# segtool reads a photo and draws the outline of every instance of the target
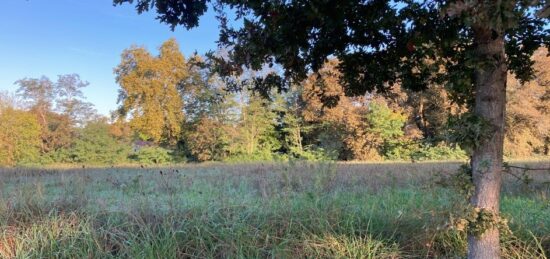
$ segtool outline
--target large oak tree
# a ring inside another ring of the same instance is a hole
[[[397,1],[375,0],[351,0],[347,1],[327,0],[247,0],[114,0],[114,4],[135,3],[139,13],[154,9],[158,14],[158,19],[174,28],[181,25],[189,29],[198,25],[199,17],[205,13],[210,3],[218,10],[221,27],[219,44],[231,50],[229,61],[222,62],[220,72],[239,73],[243,66],[259,70],[264,63],[280,64],[285,70],[283,81],[267,77],[270,82],[290,82],[304,79],[309,71],[318,71],[329,57],[337,57],[341,62],[339,66],[347,95],[360,95],[373,90],[384,91],[396,84],[415,90],[421,90],[432,84],[445,85],[450,91],[453,101],[468,106],[472,114],[467,122],[480,124],[469,129],[482,128],[484,132],[466,132],[462,137],[483,136],[483,138],[463,139],[463,143],[470,143],[472,151],[471,163],[475,190],[470,202],[481,220],[498,219],[503,155],[507,72],[511,72],[522,82],[530,79],[533,74],[531,56],[536,49],[548,42],[549,31],[543,28],[549,23],[543,16],[549,13],[546,1],[508,0],[407,0]],[[469,258],[500,258],[499,233],[497,224],[484,224],[490,226],[481,233],[469,235]],[[224,12],[229,10],[235,13],[243,26],[233,27]]]

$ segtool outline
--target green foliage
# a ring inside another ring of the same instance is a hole
[[[395,112],[388,108],[386,105],[373,102],[369,104],[369,110],[366,117],[368,122],[369,126],[368,132],[374,134],[384,142],[402,137],[404,135],[403,128],[405,124],[406,120],[405,115]]]
[[[386,160],[412,160],[412,155],[415,151],[419,150],[421,145],[412,141],[405,140],[403,141],[389,141],[383,146],[382,153]]]
[[[302,150],[296,151],[294,153],[294,157],[301,160],[312,161],[330,161],[335,160],[338,158],[337,157],[334,153],[330,154],[332,153],[326,151],[322,148],[312,146],[308,146]]]
[[[472,171],[470,165],[466,164],[462,164],[459,168],[457,172],[451,176],[443,179],[439,183],[443,186],[447,188],[451,188],[455,190],[460,194],[463,195],[465,201],[471,198],[474,192],[474,189]]]
[[[270,152],[256,152],[252,154],[246,154],[242,153],[229,156],[222,161],[236,163],[246,162],[244,163],[251,162],[275,162],[288,161],[289,159],[287,155],[285,154],[276,153]]]
[[[0,109],[0,165],[7,165],[11,166],[16,165],[23,165],[38,162],[40,151],[40,138],[41,128],[34,114],[27,112],[10,108]]]
[[[474,236],[479,238],[484,233],[488,230],[495,228],[499,229],[504,237],[508,237],[512,235],[511,231],[508,226],[508,221],[491,211],[483,208],[476,208],[469,206],[465,208],[462,216],[461,216],[456,219],[452,218],[451,223],[455,229],[466,232]]]
[[[344,129],[338,125],[328,122],[325,123],[322,123],[316,127],[317,132],[316,138],[317,144],[313,145],[311,150],[320,154],[330,160],[338,160],[342,155],[344,148],[345,150],[344,135]]]
[[[403,148],[407,140],[403,139],[402,138],[404,134],[403,130],[406,120],[406,116],[402,114],[392,111],[387,105],[373,102],[369,104],[369,109],[366,116],[368,124],[367,134],[373,135],[370,139],[371,145],[375,147],[380,154],[386,158],[402,158],[408,155],[407,147]]]
[[[469,152],[483,144],[485,141],[489,140],[494,130],[494,126],[482,118],[472,113],[464,113],[462,115],[450,118],[449,122],[448,139],[450,143],[457,144],[461,146],[465,150]]]
[[[405,140],[403,141],[393,141],[384,146],[383,153],[385,158],[389,160],[404,160],[423,161],[446,160],[464,160],[468,158],[467,153],[459,147],[453,147],[444,143],[440,143],[436,145],[429,143],[418,143]]]
[[[434,146],[427,144],[420,146],[417,150],[414,150],[410,155],[411,159],[419,161],[440,160],[463,160],[468,158],[467,153],[463,150],[458,147],[451,147],[445,144],[441,144]]]
[[[180,24],[189,29],[198,26],[199,17],[205,13],[209,2],[215,2],[215,9],[220,12],[219,18],[222,25],[219,40],[220,44],[228,47],[231,59],[220,63],[221,69],[226,74],[243,73],[242,66],[259,70],[263,64],[279,63],[285,70],[285,76],[300,80],[305,78],[309,70],[318,71],[328,57],[335,57],[343,63],[339,66],[349,95],[363,95],[366,91],[375,89],[383,90],[399,82],[406,88],[417,90],[425,89],[428,84],[445,84],[452,90],[456,100],[465,103],[472,103],[475,70],[494,63],[494,58],[476,55],[473,39],[478,31],[491,31],[494,38],[499,38],[505,41],[508,68],[521,80],[528,80],[533,74],[532,63],[529,58],[538,47],[550,42],[549,31],[544,29],[549,20],[533,14],[545,7],[544,1],[448,1],[434,2],[400,1],[396,4],[386,1],[347,1],[336,4],[323,1],[303,4],[299,1],[265,2],[260,0],[250,1],[200,1],[193,5],[183,4],[177,1],[157,0],[114,0],[114,4],[133,3],[139,13],[151,10],[156,11],[158,19],[174,28]],[[237,18],[244,26],[232,27],[226,10],[237,11]]]
[[[277,115],[266,100],[255,94],[248,95],[249,100],[241,110],[241,118],[236,128],[236,134],[231,141],[228,148],[230,156],[237,157],[248,157],[252,160],[259,158],[268,158],[273,156],[282,146],[279,137],[279,133],[276,129],[277,121]]]
[[[161,147],[143,147],[134,153],[130,155],[130,158],[138,163],[143,164],[151,165],[156,164],[165,164],[171,162],[173,158],[170,151]]]
[[[120,143],[115,137],[110,134],[109,128],[109,124],[103,121],[89,122],[79,133],[79,135],[72,146],[67,151],[60,151],[67,154],[59,154],[66,157],[72,162],[90,164],[114,164],[126,162],[130,149],[128,144]]]

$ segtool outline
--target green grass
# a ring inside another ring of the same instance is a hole
[[[456,191],[437,184],[458,170],[458,163],[374,164],[269,164],[228,165],[218,164],[181,166],[176,168],[47,169],[4,169],[0,174],[0,258],[7,258],[302,258],[461,258],[466,254],[466,238],[464,233],[449,226],[449,222],[464,207],[465,201]],[[503,234],[503,257],[508,258],[544,258],[550,251],[550,211],[548,173],[540,172],[533,176],[533,183],[528,186],[506,178],[501,208],[513,233]],[[542,161],[532,166],[549,166]]]

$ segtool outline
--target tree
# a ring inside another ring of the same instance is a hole
[[[18,164],[23,164],[37,161],[40,153],[40,125],[35,115],[29,112],[15,109],[11,107],[0,108],[0,165],[7,165],[12,166]]]
[[[184,114],[185,118],[183,138],[180,142],[183,147],[183,151],[197,161],[222,160],[227,157],[228,149],[230,142],[230,136],[237,121],[236,109],[238,108],[235,103],[233,94],[224,91],[225,83],[212,68],[211,65],[200,56],[194,54],[189,61],[189,78],[186,82],[185,90],[181,92],[184,103]]]
[[[37,117],[41,127],[41,150],[43,154],[63,148],[68,147],[71,143],[75,134],[74,127],[83,126],[86,121],[92,119],[95,115],[95,111],[92,104],[84,101],[84,97],[81,89],[89,85],[88,83],[81,80],[79,75],[75,74],[59,75],[57,81],[53,82],[47,77],[43,76],[40,78],[25,78],[16,82],[19,87],[17,92],[30,111],[34,113]]]
[[[57,97],[57,109],[63,114],[68,117],[72,125],[82,126],[89,120],[94,119],[96,112],[91,103],[84,101],[85,98],[83,94],[82,89],[88,86],[89,83],[81,80],[78,74],[59,75],[55,86],[55,90]]]
[[[230,142],[229,137],[230,126],[225,124],[221,121],[216,120],[205,116],[200,119],[193,124],[193,128],[186,133],[186,143],[191,154],[197,161],[223,160],[226,156],[227,148]]]
[[[17,93],[24,101],[31,111],[35,113],[41,126],[42,131],[41,136],[42,140],[41,149],[43,153],[47,152],[51,149],[47,144],[49,136],[48,123],[48,115],[53,108],[55,96],[54,88],[55,89],[54,83],[48,78],[44,76],[38,79],[26,78],[16,81],[15,84],[19,85]]]
[[[20,96],[25,100],[32,110],[36,112],[42,125],[47,125],[47,119],[46,117],[48,112],[51,111],[55,97],[55,85],[48,77],[43,76],[38,79],[30,78],[26,78],[16,81],[15,84],[19,85],[17,92],[19,96]]]
[[[475,122],[487,125],[485,139],[474,139],[464,142],[473,144],[471,164],[475,189],[470,201],[476,215],[490,215],[484,218],[493,221],[498,220],[502,169],[507,72],[512,71],[521,82],[529,80],[533,73],[530,56],[542,44],[550,42],[549,31],[543,29],[548,20],[535,14],[547,14],[547,1],[527,1],[513,0],[491,1],[472,0],[392,1],[379,0],[333,1],[266,1],[218,0],[216,6],[221,22],[220,45],[231,47],[230,60],[221,64],[230,72],[242,72],[242,66],[259,70],[264,63],[279,63],[285,70],[284,77],[296,81],[306,77],[308,70],[318,71],[329,57],[336,57],[342,62],[339,66],[346,89],[346,95],[360,95],[375,89],[382,91],[397,83],[408,89],[423,90],[428,85],[438,83],[448,87],[453,101],[468,105]],[[174,27],[180,25],[190,28],[197,26],[199,16],[204,14],[209,1],[136,0],[139,13],[155,8],[161,21]],[[469,233],[469,258],[500,258],[499,231],[494,223],[479,234]],[[243,22],[241,27],[232,28],[224,12],[224,7],[230,7]],[[134,0],[114,0],[114,4],[131,3]],[[269,82],[282,82],[269,77]]]
[[[508,75],[509,84],[507,90],[507,104],[505,150],[505,154],[512,156],[516,156],[527,157],[535,154],[544,155],[549,155],[548,150],[548,146],[550,143],[550,76],[547,69],[550,65],[550,57],[548,57],[546,50],[542,49],[535,53],[533,57],[534,65],[536,72],[535,80],[522,84],[511,75]]]
[[[130,116],[130,125],[146,139],[169,144],[175,144],[181,133],[181,128],[183,121],[183,101],[179,92],[184,88],[183,82],[188,76],[188,67],[185,59],[180,50],[176,40],[172,39],[163,43],[159,50],[159,56],[153,56],[145,49],[141,47],[133,47],[123,52],[121,63],[115,68],[116,80],[121,87],[119,98],[121,119]]]
[[[445,130],[451,116],[459,115],[464,109],[451,102],[447,90],[441,86],[436,85],[432,86],[428,86],[424,91],[416,92],[409,91],[408,96],[408,104],[412,109],[412,118],[416,126],[422,133],[423,138],[429,141],[440,141],[444,139]]]
[[[111,135],[110,130],[110,125],[103,119],[97,119],[99,120],[89,122],[85,127],[79,130],[78,138],[68,150],[68,155],[70,162],[100,164],[113,164],[126,161],[130,150],[129,146],[124,144],[117,140],[115,136]]]
[[[75,128],[73,126],[69,117],[63,114],[59,114],[54,112],[48,112],[46,115],[47,120],[47,124],[42,127],[42,133],[43,153],[53,152],[63,148],[68,148],[73,142],[75,140],[76,134]]]
[[[272,158],[272,154],[277,150],[281,148],[281,144],[279,140],[278,132],[276,131],[277,121],[277,115],[274,111],[269,102],[258,95],[259,94],[252,93],[245,95],[248,92],[243,92],[243,99],[247,100],[241,103],[243,106],[240,110],[240,117],[238,123],[233,131],[234,135],[228,148],[230,155],[241,157],[248,159],[266,159],[268,160]]]
[[[0,110],[8,108],[17,108],[21,106],[19,101],[20,101],[17,97],[17,96],[10,92],[6,91],[0,91]]]
[[[368,124],[368,128],[367,133],[370,145],[376,148],[377,151],[383,155],[384,149],[390,145],[400,141],[404,134],[403,128],[407,118],[402,113],[395,112],[388,108],[386,104],[382,102],[371,102],[368,106],[369,109],[366,117]]]
[[[341,73],[336,68],[338,61],[334,59],[326,63],[325,66],[315,73],[308,76],[302,85],[301,94],[301,100],[303,104],[302,115],[305,121],[313,126],[313,130],[308,138],[315,141],[317,146],[324,150],[328,156],[334,159],[352,160],[355,159],[372,158],[372,154],[377,155],[369,150],[363,148],[367,141],[364,136],[366,125],[362,119],[366,110],[362,105],[356,105],[353,99],[346,96],[343,88],[339,81]]]
[[[285,153],[291,157],[300,158],[308,160],[315,160],[324,157],[318,157],[314,149],[313,145],[308,145],[305,138],[308,133],[310,133],[313,128],[312,126],[307,124],[302,115],[303,105],[302,98],[302,86],[296,85],[285,95],[283,115],[281,121],[281,130],[283,142],[283,146]]]
[[[302,113],[304,120],[310,124],[314,129],[309,135],[309,139],[319,142],[318,145],[336,158],[346,160],[379,160],[384,158],[384,148],[390,140],[399,141],[404,134],[403,129],[406,117],[398,111],[394,111],[388,107],[385,98],[373,95],[357,97],[349,97],[345,95],[345,89],[339,80],[341,74],[336,68],[339,62],[333,59],[328,61],[318,72],[310,75],[303,83],[301,93],[301,101],[303,105]],[[400,110],[399,106],[394,108]]]

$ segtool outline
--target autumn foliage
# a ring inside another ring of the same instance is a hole
[[[143,47],[131,47],[122,53],[120,63],[115,69],[116,79],[120,86],[119,107],[109,119],[97,115],[90,103],[86,102],[81,90],[89,84],[76,75],[64,75],[54,82],[46,78],[18,80],[20,88],[17,95],[4,94],[0,100],[0,156],[0,163],[4,165],[59,163],[99,164],[176,162],[187,161],[234,161],[303,159],[308,160],[341,160],[352,161],[466,159],[468,154],[452,142],[450,137],[449,122],[466,111],[464,104],[454,102],[445,87],[435,84],[420,92],[402,89],[398,84],[384,92],[369,93],[353,97],[348,96],[340,80],[339,61],[331,58],[318,72],[309,74],[306,79],[285,92],[270,91],[268,99],[254,91],[253,80],[245,75],[229,79],[218,74],[207,58],[196,55],[187,58],[180,52],[178,43],[172,39],[162,44],[155,55]],[[505,154],[510,157],[549,156],[550,142],[550,76],[546,68],[550,65],[550,59],[544,50],[538,50],[532,58],[536,72],[534,80],[523,84],[510,75],[507,94],[507,130],[505,142]],[[234,82],[244,85],[244,90],[238,92],[230,91]],[[249,71],[251,75],[264,76],[271,71]]]

